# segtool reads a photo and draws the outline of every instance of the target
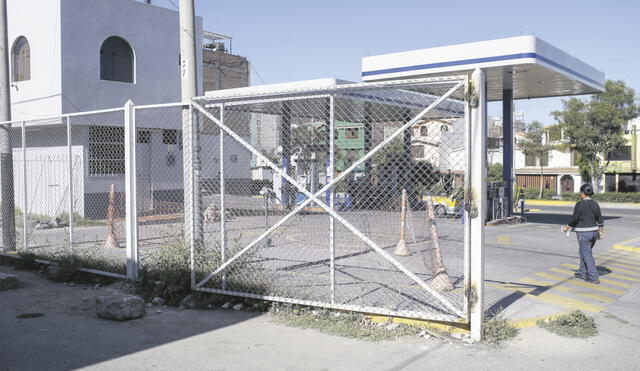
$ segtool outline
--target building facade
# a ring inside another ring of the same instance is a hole
[[[179,12],[131,0],[8,0],[8,35],[10,48],[12,120],[33,120],[71,113],[121,107],[130,99],[137,105],[177,102],[181,99],[179,52]],[[73,186],[76,197],[75,211],[84,216],[104,217],[110,184],[124,184],[124,140],[123,117],[121,113],[73,117],[68,121],[72,128],[72,153],[74,180],[72,185],[66,176],[67,157],[66,122],[59,118],[30,122],[26,137],[27,179],[34,180],[27,184],[29,196],[29,212],[54,216],[64,210],[64,198],[69,187]],[[140,172],[138,182],[140,204],[152,206],[155,200],[160,201],[168,197],[178,201],[182,196],[182,175],[181,116],[178,110],[169,110],[160,114],[137,117],[136,124],[138,128],[137,159]],[[19,128],[15,127],[13,132],[14,162],[23,161]],[[21,199],[24,185],[20,184],[23,178],[22,167],[14,165],[16,199]],[[197,37],[197,59],[202,61],[202,39]],[[202,34],[202,18],[196,18],[196,33]],[[198,73],[198,93],[202,94],[202,75]]]

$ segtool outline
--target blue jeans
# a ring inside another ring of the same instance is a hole
[[[590,280],[594,280],[598,279],[598,274],[595,262],[592,253],[592,249],[596,242],[599,236],[599,231],[590,231],[588,232],[576,232],[579,245],[580,265],[578,272]]]

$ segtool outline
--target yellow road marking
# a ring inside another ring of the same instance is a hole
[[[541,286],[546,286],[550,287],[550,290],[557,290],[573,294],[591,299],[601,301],[607,303],[612,303],[616,300],[613,298],[601,295],[583,292],[572,289],[564,286],[556,285],[543,281],[533,279],[529,278],[524,278],[519,281],[526,283]]]
[[[636,260],[640,260],[640,254],[638,254],[634,252],[630,252],[622,250],[612,250],[611,252],[618,254],[620,256],[622,256]]]
[[[616,262],[621,261],[619,262],[623,262],[627,264],[633,264],[639,267],[640,267],[640,261],[633,260],[629,259],[620,258],[619,256],[604,254],[600,254],[602,255],[596,255],[597,258],[600,258],[607,259],[607,261]]]
[[[634,238],[620,242],[620,243],[614,245],[613,248],[622,251],[640,253],[640,247],[634,246],[629,246],[634,242],[640,240],[640,236],[639,238]]]
[[[511,241],[509,236],[505,235],[497,235],[496,238],[497,243],[503,245],[519,245],[519,243],[514,243]]]
[[[563,277],[557,276],[551,274],[540,272],[542,273],[536,273],[537,276],[549,279],[560,281],[564,281],[569,284],[580,286],[592,289],[592,290],[605,292],[618,295],[623,295],[624,291],[616,289],[584,282],[585,281],[574,279],[567,279]],[[553,272],[564,273],[559,269],[551,268],[550,270],[555,271]],[[573,272],[567,272],[571,275],[573,275]]]
[[[606,275],[607,278],[599,277],[601,282],[616,286],[625,288],[629,288],[633,286],[633,284],[625,283],[608,279],[611,278],[619,279],[625,281],[638,282],[636,278],[626,276],[612,273]],[[565,274],[571,276],[573,276],[575,272],[573,271],[569,271],[557,268],[552,268],[549,270],[559,273]],[[577,269],[577,266],[573,265],[571,266],[576,268],[573,269]]]
[[[636,282],[640,282],[640,279],[634,277],[624,276],[620,274],[610,273],[608,275],[607,273],[607,278],[616,278],[620,280],[627,281]],[[578,266],[573,264],[561,264],[565,267],[569,268],[578,269]],[[629,288],[631,285],[627,284]],[[600,279],[602,282],[602,276]],[[614,282],[616,281],[611,281]]]
[[[612,265],[626,269],[628,269],[632,271],[636,271],[640,272],[640,266],[636,265],[626,264],[621,262],[612,261],[607,263],[607,264]]]
[[[611,265],[616,265],[614,264],[609,264],[605,267],[612,271],[631,275],[640,277],[640,272],[635,272],[625,269],[619,268]],[[627,278],[622,278],[629,281],[640,282],[640,279],[632,277],[625,277]],[[578,266],[573,264],[562,264],[563,266],[575,269],[578,269]]]
[[[539,294],[531,294],[532,291],[536,290],[535,288],[511,287],[504,285],[488,283],[489,286],[514,292],[521,292],[527,294],[527,297],[544,302],[560,306],[569,309],[580,309],[595,313],[599,312],[604,309],[602,306],[591,304],[578,300],[546,292],[543,292]]]

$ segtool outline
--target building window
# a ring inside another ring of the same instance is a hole
[[[540,159],[540,166],[548,166],[549,160],[549,154],[547,151]]]
[[[359,129],[357,128],[347,128],[345,131],[345,139],[358,139],[359,137]]]
[[[230,159],[231,163],[237,163],[238,159],[238,156],[236,155],[230,155]]]
[[[608,153],[608,160],[613,161],[630,161],[631,159],[631,146],[623,146],[618,149],[619,150],[613,151]]]
[[[140,144],[149,144],[151,139],[151,132],[148,130],[138,130],[137,133],[137,143]]]
[[[89,128],[89,175],[119,175],[125,173],[124,144],[124,127],[93,126]]]
[[[130,83],[134,83],[134,56],[133,51],[129,44],[123,39],[119,37],[113,36],[106,39],[103,43],[100,50],[100,78],[103,80],[125,82]]]
[[[424,146],[420,145],[413,145],[415,146],[411,146],[411,155],[413,159],[422,159],[424,156]]]
[[[427,136],[428,134],[428,128],[425,124],[425,126],[421,126],[420,129],[420,136]]]
[[[531,155],[529,154],[525,154],[525,166],[536,166],[537,162],[536,160],[536,156]]]
[[[18,37],[13,45],[12,52],[12,81],[15,82],[30,80],[30,46],[26,38],[22,36]]]
[[[442,125],[440,129],[441,131],[441,132],[445,133],[449,131],[449,127],[446,125]]]
[[[178,135],[176,129],[166,129],[162,131],[163,139],[163,144],[167,144],[172,145],[177,144],[177,139]]]

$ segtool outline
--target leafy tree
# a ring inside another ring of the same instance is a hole
[[[503,181],[503,165],[499,163],[495,163],[488,166],[488,180],[491,182],[499,182]]]
[[[519,142],[519,146],[526,156],[527,155],[536,157],[539,161],[540,169],[540,198],[542,198],[544,186],[543,182],[544,176],[544,166],[545,159],[549,159],[550,151],[555,147],[548,143],[545,137],[545,131],[541,123],[537,121],[532,121],[527,127],[527,131],[523,140]]]
[[[594,183],[595,191],[599,191],[602,177],[609,163],[607,154],[617,149],[625,143],[623,135],[623,127],[631,119],[637,116],[640,111],[638,106],[634,103],[635,93],[633,89],[626,86],[623,81],[614,81],[608,80],[605,85],[605,91],[594,95],[587,101],[576,98],[572,98],[563,102],[563,110],[551,112],[561,125],[565,137],[574,150],[578,152],[580,160],[579,166],[586,171],[586,178]]]

